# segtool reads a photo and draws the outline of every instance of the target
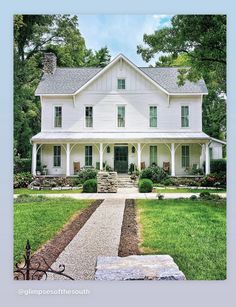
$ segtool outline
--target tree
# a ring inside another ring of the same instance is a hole
[[[185,80],[196,81],[203,77],[208,87],[209,95],[204,97],[203,104],[203,130],[214,137],[223,138],[226,128],[226,103],[225,99],[226,87],[226,15],[176,15],[171,20],[171,26],[156,31],[150,35],[144,34],[143,40],[146,46],[138,45],[137,51],[147,63],[156,55],[160,53],[165,53],[156,61],[156,66],[188,66],[188,68],[179,69],[178,84],[180,86],[184,84]]]
[[[35,134],[40,131],[40,102],[38,97],[33,96],[42,74],[42,60],[44,52],[52,51],[57,55],[58,61],[58,66],[64,67],[103,66],[107,65],[110,60],[110,56],[107,46],[95,51],[86,48],[85,40],[81,35],[78,26],[78,17],[74,15],[15,15],[14,20],[14,138],[15,154],[25,158],[31,156],[31,151],[30,138]]]

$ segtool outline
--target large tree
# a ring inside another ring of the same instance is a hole
[[[32,135],[36,133],[40,130],[40,103],[38,98],[33,96],[42,73],[42,60],[44,52],[51,51],[57,55],[58,61],[58,66],[65,67],[98,66],[104,67],[110,60],[110,55],[106,46],[96,51],[87,48],[84,39],[79,30],[79,21],[77,16],[63,15],[16,15],[14,18],[14,138],[15,154],[24,157],[30,157],[31,149],[29,141]]]
[[[152,34],[144,34],[143,40],[145,44],[144,46],[140,45],[137,47],[137,51],[146,62],[161,54],[155,66],[180,66],[178,82],[179,86],[183,85],[186,79],[194,81],[204,78],[208,87],[209,95],[204,97],[203,104],[203,130],[207,133],[214,137],[220,138],[224,138],[226,129],[226,103],[225,99],[226,91],[226,15],[177,15],[171,18],[171,25],[156,31]]]

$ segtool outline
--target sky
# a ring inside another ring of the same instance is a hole
[[[154,33],[154,31],[170,25],[170,20],[172,16],[168,15],[78,15],[79,23],[79,28],[82,35],[84,37],[87,48],[97,50],[102,47],[107,46],[113,59],[117,54],[122,53],[138,66],[147,66],[155,63],[155,58],[148,63],[143,61],[141,55],[137,54],[137,45],[143,44],[143,33],[149,34]]]

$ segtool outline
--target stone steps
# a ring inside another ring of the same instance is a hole
[[[131,178],[130,177],[126,175],[122,176],[119,175],[117,178],[118,180],[118,188],[133,188],[138,186],[138,180],[131,180]]]

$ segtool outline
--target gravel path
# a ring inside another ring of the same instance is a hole
[[[121,229],[125,204],[125,199],[106,199],[96,210],[82,228],[59,256],[56,261],[52,266],[53,268],[57,270],[60,264],[64,264],[66,267],[65,273],[77,280],[80,279],[94,279],[96,260],[97,256],[117,256],[120,240]],[[62,277],[55,274],[49,274],[47,279],[65,279]]]

